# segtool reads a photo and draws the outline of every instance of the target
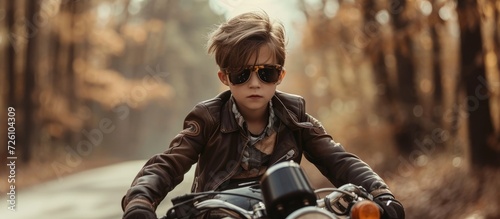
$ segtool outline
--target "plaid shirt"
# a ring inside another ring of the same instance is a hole
[[[269,102],[269,116],[268,123],[263,132],[256,136],[251,134],[248,130],[245,120],[237,108],[234,100],[233,102],[232,111],[239,126],[245,130],[248,135],[248,139],[246,147],[243,146],[243,157],[240,166],[240,171],[232,179],[239,179],[255,177],[262,175],[265,171],[267,167],[270,155],[273,151],[276,140],[276,129],[277,119],[274,113],[272,102]]]

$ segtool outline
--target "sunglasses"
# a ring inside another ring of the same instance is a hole
[[[229,77],[229,81],[234,85],[243,84],[248,81],[250,77],[252,72],[257,72],[258,77],[262,82],[267,83],[275,83],[278,81],[283,70],[283,67],[280,65],[257,65],[253,66],[247,66],[239,70],[233,71],[226,69],[224,70]]]

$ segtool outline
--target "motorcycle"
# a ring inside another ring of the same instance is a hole
[[[347,184],[337,188],[325,188],[313,190],[309,182],[299,164],[291,162],[282,162],[270,167],[263,176],[259,182],[250,182],[242,184],[235,188],[222,191],[211,191],[188,194],[176,197],[171,200],[173,205],[161,219],[194,218],[243,218],[250,219],[281,218],[292,219],[321,218],[336,219],[340,218],[361,219],[373,219],[380,218],[380,211],[372,196],[364,188],[351,184]],[[320,195],[329,193],[325,196]]]

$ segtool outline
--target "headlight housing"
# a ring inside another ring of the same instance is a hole
[[[290,214],[296,210],[308,206],[316,206],[316,196],[306,176],[300,167],[300,165],[292,161],[288,162],[282,162],[272,166],[265,173],[260,182],[265,205],[269,218],[285,218]]]
[[[334,219],[336,218],[333,214],[326,210],[321,208],[310,206],[306,207],[304,207],[295,211],[289,215],[286,219]]]

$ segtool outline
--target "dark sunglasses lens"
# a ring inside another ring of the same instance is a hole
[[[245,83],[249,78],[251,71],[248,69],[244,69],[237,72],[231,73],[229,75],[229,79],[231,83],[235,85]]]
[[[261,80],[268,83],[275,83],[279,80],[280,70],[274,67],[266,67],[258,70],[258,74]]]

